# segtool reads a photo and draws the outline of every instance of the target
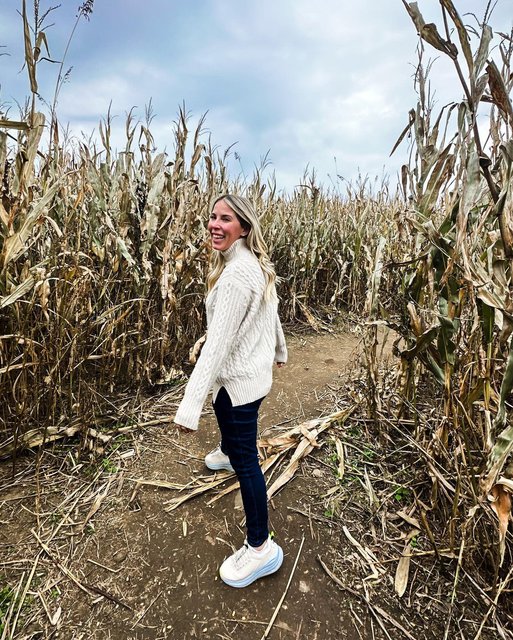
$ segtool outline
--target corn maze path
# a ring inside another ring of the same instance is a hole
[[[146,486],[140,488],[135,499],[126,507],[129,486],[122,491],[123,500],[95,517],[94,532],[81,554],[81,564],[91,560],[109,568],[88,564],[88,582],[99,585],[131,607],[131,611],[99,596],[93,605],[91,597],[77,590],[70,599],[70,605],[63,604],[63,623],[58,637],[82,640],[109,638],[113,640],[205,638],[243,638],[249,640],[262,638],[285,590],[296,560],[297,565],[285,597],[267,637],[275,640],[299,638],[318,640],[337,638],[358,638],[346,595],[324,572],[317,559],[318,554],[329,564],[333,529],[305,516],[316,509],[323,515],[322,500],[314,507],[311,496],[333,486],[333,473],[326,466],[312,475],[313,466],[304,465],[289,484],[273,499],[270,508],[271,527],[285,554],[283,566],[277,574],[264,578],[245,589],[233,589],[223,584],[217,573],[219,564],[244,538],[239,492],[231,493],[212,505],[207,504],[212,494],[201,495],[169,513],[164,509],[173,494],[162,489]],[[356,363],[357,338],[349,333],[289,337],[290,360],[286,367],[275,371],[273,390],[263,403],[260,414],[260,428],[281,423],[297,424],[320,415],[334,405],[330,386],[338,385]],[[152,442],[130,473],[131,477],[156,478],[185,483],[196,475],[206,473],[202,460],[204,453],[218,443],[214,416],[210,413],[202,419],[197,435],[177,435],[170,429],[151,437]],[[362,608],[359,615],[367,616]]]
[[[104,470],[84,496],[81,512],[52,511],[77,486],[55,465],[47,467],[51,482],[44,488],[38,514],[33,478],[34,454],[20,458],[20,479],[9,484],[10,462],[0,463],[0,487],[6,488],[0,498],[0,576],[10,584],[30,582],[14,639],[115,640],[180,640],[202,638],[217,640],[366,640],[443,638],[453,577],[416,562],[405,596],[399,601],[394,592],[394,575],[404,538],[398,535],[404,524],[395,513],[380,512],[399,524],[385,541],[385,523],[369,510],[366,490],[359,480],[339,494],[335,434],[327,431],[319,437],[320,445],[301,461],[292,479],[270,501],[270,525],[285,554],[281,570],[244,589],[229,588],[218,577],[218,565],[244,540],[244,524],[239,491],[219,495],[233,481],[233,477],[169,511],[172,501],[182,494],[177,488],[218,479],[204,467],[203,456],[218,443],[217,427],[210,405],[206,406],[197,434],[181,434],[169,425],[155,424],[135,433],[135,440],[127,444],[135,454]],[[275,435],[340,408],[346,383],[359,375],[362,347],[357,331],[347,323],[344,331],[288,335],[289,364],[276,372],[273,388],[260,409],[261,436]],[[349,447],[346,473],[350,473],[352,451],[364,456],[366,445],[349,419],[337,432]],[[476,631],[483,614],[471,601],[452,613]],[[59,529],[46,551],[36,532]],[[386,543],[394,561],[381,562],[369,555],[368,542],[382,558]],[[375,464],[374,486],[382,480],[384,492],[390,494],[388,481]],[[172,415],[176,406],[175,397],[169,406],[159,407],[158,415]],[[336,495],[342,496],[336,512],[330,512]],[[485,629],[480,640],[497,637]],[[37,556],[40,564],[30,573]],[[392,505],[392,511],[400,511],[401,505]]]

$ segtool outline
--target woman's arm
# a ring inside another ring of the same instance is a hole
[[[213,316],[209,324],[207,338],[197,362],[186,387],[184,396],[178,408],[174,421],[180,427],[196,431],[205,400],[232,347],[243,319],[246,313],[250,300],[250,291],[232,279],[225,282],[219,282]]]

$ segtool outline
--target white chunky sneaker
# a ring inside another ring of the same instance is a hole
[[[283,561],[283,552],[280,546],[276,544],[273,540],[269,538],[263,551],[258,552],[248,545],[246,540],[241,550],[240,549],[224,561],[220,568],[220,576],[223,581],[230,586],[238,588],[246,587],[261,577],[274,573],[279,569]]]
[[[228,456],[222,452],[220,445],[217,446],[217,447],[205,456],[205,463],[208,469],[216,471],[221,470],[225,470],[235,472],[231,464]]]

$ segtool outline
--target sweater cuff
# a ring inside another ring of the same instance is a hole
[[[173,421],[175,424],[180,425],[187,428],[191,430],[197,430],[199,422],[199,415],[195,415],[195,413],[189,412],[183,410],[179,407]]]
[[[274,362],[277,363],[286,363],[288,358],[288,354],[286,346],[284,345],[282,346],[280,345],[276,347]]]

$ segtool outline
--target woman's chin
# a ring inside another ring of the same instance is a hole
[[[218,251],[224,251],[228,248],[227,243],[225,240],[216,240],[212,239],[212,248]]]

